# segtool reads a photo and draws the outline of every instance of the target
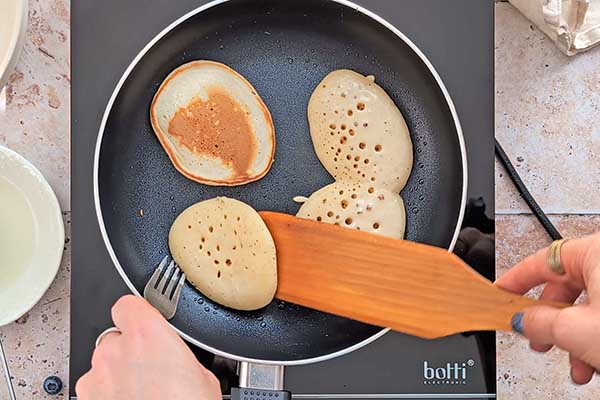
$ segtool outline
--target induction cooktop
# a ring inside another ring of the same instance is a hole
[[[94,208],[92,178],[94,148],[102,114],[117,81],[140,49],[168,24],[187,12],[207,2],[203,0],[80,0],[72,3],[72,237],[70,395],[74,398],[75,381],[89,369],[91,356],[97,335],[111,325],[110,306],[122,295],[129,291],[112,265],[101,237]],[[469,168],[468,200],[462,232],[454,251],[489,279],[494,279],[494,76],[494,2],[490,0],[360,0],[356,2],[388,20],[420,47],[440,74],[456,106],[464,134]],[[495,334],[491,332],[475,332],[434,340],[424,340],[391,331],[368,346],[344,356],[320,363],[286,368],[285,386],[297,398],[349,399],[392,398],[420,399],[429,398],[480,399],[496,397],[496,361]],[[225,398],[229,395],[231,387],[237,385],[236,363],[210,354],[198,348],[192,348],[198,358],[219,377]]]

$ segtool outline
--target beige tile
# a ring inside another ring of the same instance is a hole
[[[0,328],[0,336],[7,354],[14,387],[18,400],[33,399],[55,399],[58,397],[46,395],[42,387],[42,383],[47,376],[56,375],[60,377],[65,385],[60,398],[68,399],[68,376],[70,300],[70,272],[71,268],[70,245],[70,213],[65,213],[63,218],[65,225],[66,242],[61,267],[55,280],[39,303],[29,312],[14,323],[4,327]],[[3,375],[0,375],[0,399],[8,399]]]
[[[30,0],[27,40],[20,60],[9,80],[6,93],[6,110],[0,113],[0,143],[20,153],[40,169],[56,192],[63,210],[70,210],[70,64],[69,46],[70,0]]]
[[[496,136],[513,160],[525,183],[546,211],[554,213],[600,213],[600,47],[573,58],[568,58],[558,51],[550,40],[506,2],[496,5]],[[496,168],[496,211],[502,213],[528,210],[518,197],[503,170]]]
[[[600,398],[600,377],[596,377],[590,384],[583,386],[575,386],[570,379],[567,354],[559,350],[554,350],[545,355],[533,352],[529,349],[528,342],[517,335],[510,333],[499,333],[497,339],[497,378],[499,399],[516,399],[531,400],[553,399],[587,400]],[[534,217],[518,215],[516,216],[496,216],[496,228],[497,274],[500,275],[523,258],[550,243],[550,239]],[[555,216],[552,220],[565,237],[578,237],[600,231],[600,216]]]

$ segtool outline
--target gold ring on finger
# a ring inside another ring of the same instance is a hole
[[[568,239],[559,239],[561,240],[556,240],[549,246],[548,251],[547,263],[551,271],[559,275],[565,275],[565,270],[562,264],[561,259],[561,248]]]

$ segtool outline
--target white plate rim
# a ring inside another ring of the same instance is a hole
[[[43,290],[26,300],[29,300],[13,313],[7,312],[5,316],[0,315],[0,327],[7,325],[17,320],[33,308],[37,304],[47,291],[54,280],[59,270],[61,263],[64,249],[65,233],[61,209],[57,197],[48,182],[39,170],[30,162],[18,153],[0,144],[0,154],[4,154],[12,161],[15,168],[27,168],[41,190],[48,196],[47,201],[55,214],[57,222],[57,232],[55,245],[56,249],[54,253],[55,257],[47,260],[45,269],[49,272],[41,281],[41,287]],[[25,188],[19,186],[27,197],[31,195]],[[42,238],[50,241],[53,238]],[[0,173],[0,176],[4,174]]]
[[[5,54],[4,59],[0,59],[0,91],[2,90],[20,57],[25,40],[28,16],[28,4],[27,0],[14,0],[21,5],[17,9],[20,13],[20,17],[18,17],[16,25],[9,42],[8,52]]]

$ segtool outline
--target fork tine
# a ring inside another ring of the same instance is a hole
[[[166,256],[160,263],[145,286],[143,294],[145,299],[156,308],[167,320],[172,319],[176,312],[181,289],[185,281],[185,275],[181,269],[176,265],[174,260],[170,256]]]
[[[146,285],[156,289],[157,285],[162,272],[169,259],[168,255],[163,258],[158,267],[154,272],[151,277],[149,283]]]
[[[175,266],[175,269],[166,287],[166,289],[164,293],[167,298],[171,299],[171,294],[175,285],[177,281],[178,275],[178,273],[182,273],[178,266]]]
[[[175,265],[175,263],[173,259],[169,264],[169,265],[163,276],[163,279],[160,281],[165,283],[162,286],[161,284],[162,288],[159,288],[159,290],[163,295],[165,292],[165,290],[170,281],[171,272],[172,272]]]
[[[182,271],[181,270],[181,274],[173,295],[173,298],[177,303],[179,298],[180,292],[185,282],[186,276],[184,272]]]

